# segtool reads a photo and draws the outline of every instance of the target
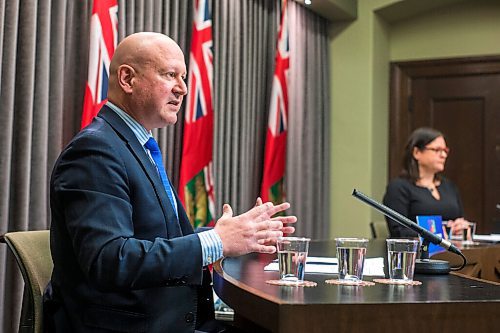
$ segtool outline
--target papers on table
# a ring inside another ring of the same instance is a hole
[[[500,242],[500,234],[482,235],[475,234],[473,237],[473,240],[476,241],[495,242]]]
[[[338,263],[337,258],[323,257],[308,257],[306,261],[306,267],[305,272],[308,273],[333,274],[338,274]],[[377,257],[375,258],[366,258],[364,264],[363,275],[370,276],[385,276],[384,271],[384,259],[381,257]],[[276,259],[266,266],[264,268],[265,271],[279,271],[279,265]]]

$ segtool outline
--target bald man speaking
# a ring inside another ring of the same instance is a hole
[[[213,323],[214,315],[210,274],[205,266],[225,256],[238,256],[252,252],[273,253],[275,240],[284,233],[293,233],[294,227],[283,225],[297,221],[294,216],[271,217],[289,208],[289,204],[258,203],[255,207],[235,217],[230,206],[224,204],[222,216],[211,230],[194,233],[182,205],[165,172],[158,146],[150,131],[175,123],[187,88],[185,83],[186,69],[183,52],[173,40],[163,34],[153,33],[137,33],[127,37],[118,45],[110,66],[108,101],[93,121],[75,137],[63,151],[55,164],[50,183],[51,225],[51,249],[54,266],[51,281],[43,298],[47,332],[221,332],[220,327]]]

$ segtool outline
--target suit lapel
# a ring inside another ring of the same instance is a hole
[[[122,139],[126,144],[128,148],[140,165],[145,174],[151,183],[164,215],[167,227],[167,237],[172,238],[182,236],[182,233],[180,225],[173,208],[169,200],[156,168],[151,162],[146,152],[137,139],[137,138],[133,132],[128,126],[115,112],[105,105],[98,114],[98,116],[105,120]],[[182,205],[178,205],[178,210],[179,216],[181,212],[185,215]]]

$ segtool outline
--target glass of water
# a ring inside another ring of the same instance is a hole
[[[389,278],[392,280],[401,281],[413,281],[415,262],[419,245],[419,240],[415,239],[387,239],[388,263]]]
[[[305,269],[309,246],[310,238],[294,237],[279,237],[277,240],[277,246],[280,280],[284,282],[292,284],[296,283],[300,283],[304,281]]]
[[[474,222],[468,222],[468,226],[466,229],[462,230],[462,238],[463,240],[462,245],[473,245],[474,243],[474,239],[476,227],[476,223]]]
[[[335,238],[336,244],[336,250],[338,262],[338,268],[339,280],[343,281],[358,282],[362,280],[364,263],[368,241],[368,239],[362,238]]]

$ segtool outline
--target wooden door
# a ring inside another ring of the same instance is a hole
[[[500,232],[500,209],[496,208],[500,201],[500,57],[485,57],[481,58],[451,59],[429,61],[400,62],[391,64],[391,101],[390,122],[389,173],[391,178],[397,177],[401,169],[401,159],[408,136],[414,129],[423,126],[429,126],[437,129],[445,134],[447,143],[451,150],[446,166],[445,175],[458,185],[460,190],[466,218],[478,222],[477,233]]]

